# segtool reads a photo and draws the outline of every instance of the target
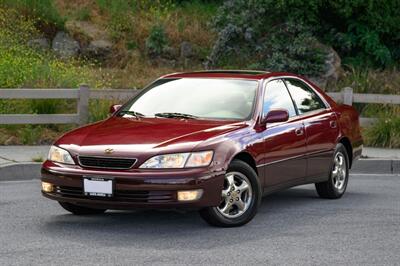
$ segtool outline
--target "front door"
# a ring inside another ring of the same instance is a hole
[[[268,82],[265,88],[264,94],[263,115],[266,115],[271,109],[286,109],[289,114],[289,121],[281,123],[271,123],[266,125],[266,129],[263,133],[264,145],[264,162],[265,180],[264,184],[268,187],[284,185],[296,180],[303,179],[306,174],[306,138],[304,126],[302,120],[297,114],[293,101],[284,83],[281,79],[277,79]]]

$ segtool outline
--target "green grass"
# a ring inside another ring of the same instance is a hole
[[[377,147],[400,148],[400,116],[388,116],[386,115],[379,118],[378,122],[374,125],[366,130],[365,135],[365,139],[366,145],[371,146]]]
[[[81,9],[76,12],[76,19],[82,21],[89,21],[91,16],[90,11],[88,7],[85,7]]]
[[[113,104],[117,104],[118,102],[110,100],[101,100],[97,99],[95,100],[91,100],[89,104],[89,108],[90,112],[89,113],[89,122],[92,123],[101,120],[106,119],[109,115],[109,109]]]
[[[27,46],[27,41],[40,35],[38,31],[35,27],[35,20],[29,17],[23,16],[16,9],[4,8],[0,8],[0,88],[18,88],[22,87],[41,88],[75,88],[84,83],[93,88],[108,87],[113,78],[95,65],[78,58],[62,59],[57,57],[50,51],[40,51]]]
[[[55,87],[75,87],[86,80],[88,74],[86,70],[78,65],[74,60],[68,61],[61,60],[49,53],[37,51],[25,45],[29,39],[34,38],[39,35],[35,27],[35,21],[26,17],[22,17],[15,9],[6,9],[0,8],[0,88],[35,87],[44,87],[48,86]]]
[[[54,4],[54,0],[0,0],[0,6],[3,6],[16,9],[21,13],[25,15],[32,15],[41,20],[47,23],[51,23],[55,25],[60,28],[64,28],[63,27],[65,20],[59,13]]]
[[[32,161],[35,162],[44,162],[44,158],[41,156],[36,156],[32,158]]]

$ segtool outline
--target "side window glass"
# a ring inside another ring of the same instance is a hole
[[[263,105],[263,113],[266,114],[273,109],[285,109],[289,112],[289,117],[292,117],[296,115],[296,111],[289,93],[283,81],[279,79],[277,80],[273,80],[267,83],[265,90]]]
[[[288,87],[290,93],[295,103],[298,110],[299,114],[301,114],[312,111],[327,108],[319,96],[307,85],[300,80],[292,79],[285,79],[286,83]]]

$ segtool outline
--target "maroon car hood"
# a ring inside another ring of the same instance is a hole
[[[56,144],[67,147],[74,152],[85,151],[85,146],[100,146],[102,150],[104,146],[111,147],[115,145],[126,147],[133,151],[147,150],[157,148],[165,148],[170,146],[181,147],[187,150],[192,148],[200,142],[214,136],[246,126],[244,122],[226,121],[217,121],[188,119],[146,118],[141,119],[113,117],[104,121],[75,130],[64,135]]]

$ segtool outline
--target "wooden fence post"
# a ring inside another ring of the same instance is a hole
[[[83,125],[87,123],[88,122],[89,114],[89,104],[90,90],[88,86],[89,85],[82,84],[79,88],[78,108],[78,123],[79,125]]]
[[[350,105],[351,106],[353,102],[353,89],[349,87],[345,87],[347,88],[344,88],[342,94],[343,92],[343,103],[347,105]]]

